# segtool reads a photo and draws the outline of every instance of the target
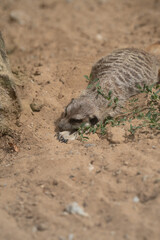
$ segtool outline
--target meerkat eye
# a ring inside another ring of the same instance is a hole
[[[95,116],[91,118],[89,118],[89,120],[91,124],[91,125],[95,125],[98,121],[98,118]]]
[[[69,121],[70,124],[82,123],[83,119],[77,119],[71,118]]]

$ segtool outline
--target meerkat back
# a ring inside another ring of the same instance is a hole
[[[115,51],[109,55],[99,60],[92,68],[91,75],[94,83],[94,79],[99,79],[99,83],[105,94],[110,90],[112,91],[114,96],[117,96],[121,98],[128,98],[138,93],[137,85],[149,85],[157,82],[159,77],[159,73],[160,63],[159,59],[155,56],[149,53],[139,49],[129,48],[126,49],[122,49]]]

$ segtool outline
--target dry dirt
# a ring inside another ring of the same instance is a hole
[[[13,72],[17,78],[17,86],[23,109],[18,130],[21,135],[21,140],[15,143],[11,138],[6,139],[9,148],[0,152],[0,240],[26,240],[33,239],[44,240],[118,240],[124,239],[133,240],[160,240],[160,141],[158,132],[142,131],[133,138],[124,138],[119,130],[119,143],[111,143],[105,138],[99,138],[96,134],[91,136],[88,142],[73,141],[66,144],[58,142],[55,136],[57,120],[60,116],[65,106],[72,97],[76,97],[87,85],[83,75],[89,75],[92,64],[100,58],[117,48],[128,47],[139,47],[144,48],[150,44],[160,40],[160,1],[156,0],[78,0],[0,0],[0,27],[5,39]],[[64,208],[72,202],[77,202],[90,215],[87,217],[64,213]],[[30,105],[33,101],[42,107],[39,112],[32,112]]]

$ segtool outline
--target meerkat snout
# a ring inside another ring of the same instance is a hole
[[[85,124],[86,127],[92,126],[96,124],[99,120],[99,114],[97,110],[96,111],[96,107],[93,102],[82,97],[83,98],[76,99],[72,99],[72,100],[69,105],[65,108],[65,113],[64,111],[63,116],[58,125],[60,130],[65,131],[75,131],[79,129],[82,124]]]

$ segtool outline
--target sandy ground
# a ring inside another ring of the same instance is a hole
[[[92,64],[100,58],[117,48],[128,47],[139,47],[144,48],[160,39],[160,0],[120,0],[31,0],[5,0],[0,2],[0,27],[5,39],[13,72],[17,78],[18,91],[22,102],[23,109],[18,130],[21,134],[21,140],[16,144],[19,152],[1,150],[0,167],[0,239],[7,240],[27,240],[31,239],[48,240],[117,240],[125,239],[130,240],[160,240],[160,151],[159,147],[160,141],[158,132],[142,131],[133,138],[127,138],[119,144],[110,143],[105,137],[100,139],[98,135],[91,135],[88,142],[73,141],[66,144],[58,142],[55,136],[57,120],[60,116],[64,108],[71,98],[78,96],[87,85],[83,75],[89,75]],[[72,202],[77,202],[89,216],[87,217],[64,213],[65,207]],[[43,106],[40,112],[32,112],[30,105],[34,101]]]

